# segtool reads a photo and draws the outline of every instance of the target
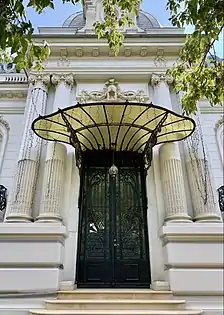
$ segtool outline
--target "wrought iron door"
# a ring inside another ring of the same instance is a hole
[[[118,175],[114,178],[109,175],[108,170],[108,166],[91,166],[87,165],[83,167],[82,184],[80,203],[79,252],[78,251],[77,283],[79,287],[148,287],[150,283],[150,272],[149,267],[146,210],[145,185],[144,171],[142,166],[128,166],[118,165],[119,171]]]

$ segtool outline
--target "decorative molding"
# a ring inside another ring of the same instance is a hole
[[[71,73],[67,74],[61,73],[57,74],[53,74],[51,77],[51,82],[53,85],[57,85],[62,81],[64,81],[65,85],[68,87],[72,86],[74,83],[74,75]]]
[[[100,49],[98,48],[93,48],[92,51],[92,55],[93,57],[97,57],[100,56]]]
[[[125,47],[124,54],[126,57],[130,57],[132,54],[132,49],[129,47]]]
[[[143,90],[131,91],[122,91],[119,86],[117,81],[113,78],[110,78],[105,84],[105,86],[102,91],[95,91],[89,92],[85,90],[82,90],[81,94],[77,96],[77,101],[81,103],[102,101],[127,101],[131,102],[135,101],[140,102],[145,102],[148,100],[148,96],[145,95]]]
[[[173,77],[171,75],[167,74],[152,73],[150,81],[153,86],[158,85],[163,81],[168,85],[171,85],[173,82]]]
[[[83,52],[83,48],[81,47],[77,48],[75,50],[75,55],[78,57],[82,57],[84,53]]]
[[[108,56],[111,57],[115,57],[115,55],[114,50],[113,52],[110,48],[108,51]]]
[[[70,62],[68,58],[68,50],[65,48],[61,48],[60,51],[60,56],[58,61],[57,64],[60,67],[68,67],[70,66]]]
[[[177,224],[171,223],[162,227],[159,232],[159,234],[163,244],[164,245],[171,242],[180,243],[184,242],[193,243],[223,243],[223,224],[221,221],[214,223],[195,223],[191,224],[187,223]]]
[[[6,90],[8,91],[3,90],[5,91],[0,91],[0,99],[22,99],[26,98],[27,94],[26,92],[13,90]]]
[[[6,121],[2,115],[0,115],[0,124],[2,124],[9,132],[10,128],[9,123]]]
[[[166,67],[167,63],[167,62],[164,56],[164,49],[162,48],[158,48],[157,51],[156,58],[155,56],[154,63],[156,67]]]
[[[222,126],[224,123],[224,115],[221,115],[220,119],[216,122],[215,126],[215,130],[218,130],[220,126]]]
[[[4,118],[1,114],[0,116],[0,133],[1,137],[0,146],[0,171],[1,171],[2,166],[6,149],[6,148],[8,141],[10,128],[9,124]]]
[[[50,85],[51,81],[51,75],[47,73],[39,74],[40,73],[36,74],[31,73],[29,76],[28,81],[30,83],[34,85],[34,89],[36,87],[40,87],[44,89]]]
[[[16,73],[16,65],[12,63],[0,62],[0,73]]]
[[[12,107],[7,106],[1,107],[1,113],[4,114],[24,114],[25,108],[25,103],[23,107],[18,106],[17,108],[16,106]]]
[[[67,234],[66,226],[60,224],[54,223],[56,224],[46,223],[45,224],[41,223],[35,222],[35,224],[19,223],[21,224],[11,222],[10,224],[2,224],[0,227],[0,241],[4,240],[5,241],[10,241],[14,240],[19,241],[26,241],[28,240],[37,241],[41,239],[43,241],[57,241],[63,244],[65,239],[68,235]]]
[[[224,148],[223,150],[224,142],[224,115],[221,115],[221,117],[217,122],[215,125],[216,138],[222,162],[224,165]]]
[[[27,83],[27,77],[23,74],[14,73],[13,75],[12,73],[10,74],[5,75],[4,81],[7,83],[19,83],[19,84],[23,83]]]
[[[148,51],[147,47],[141,47],[140,52],[140,56],[145,57],[148,55]]]

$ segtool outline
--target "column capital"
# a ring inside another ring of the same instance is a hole
[[[28,82],[34,85],[34,87],[39,87],[45,90],[46,90],[47,86],[48,88],[51,82],[51,78],[50,74],[46,73],[40,74],[34,74],[32,73],[29,75]]]
[[[59,82],[64,82],[64,83],[67,87],[71,87],[74,83],[74,75],[71,73],[55,73],[57,74],[52,74],[51,81],[53,85],[57,85],[61,83]]]
[[[153,73],[150,78],[150,80],[151,84],[155,86],[161,84],[159,83],[164,82],[168,85],[171,85],[173,82],[173,78],[170,74],[160,73]]]

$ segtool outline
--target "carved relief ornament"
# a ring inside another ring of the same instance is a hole
[[[68,52],[66,48],[61,48],[60,51],[60,56],[58,61],[57,64],[60,67],[69,67],[70,63],[70,62],[68,58]]]
[[[80,91],[82,92],[77,97],[77,101],[81,103],[103,101],[124,101],[135,102],[133,101],[140,102],[145,102],[148,100],[148,96],[145,95],[143,90],[131,91],[122,91],[119,86],[117,81],[113,78],[110,78],[105,84],[105,86],[102,91],[95,91],[89,92],[85,90]]]
[[[51,78],[51,81],[53,85],[57,85],[62,81],[64,81],[65,85],[68,87],[72,86],[74,83],[74,75],[72,73],[66,74],[60,73],[58,74],[53,74]]]
[[[21,91],[17,91],[9,90],[7,91],[0,91],[0,99],[21,99],[26,98],[27,94],[28,93]]]
[[[220,126],[224,125],[224,115],[221,115],[220,119],[219,119],[215,125],[215,129],[218,130]]]
[[[163,81],[167,84],[170,85],[173,83],[173,77],[171,75],[167,74],[156,74],[156,73],[151,75],[151,80],[150,80],[152,85],[157,85]]]
[[[32,74],[32,73],[29,75],[28,82],[33,84],[34,86],[39,87],[45,89],[50,85],[51,81],[51,75],[47,73],[46,74],[42,73],[44,74]]]
[[[167,61],[166,63],[166,59],[164,55],[164,49],[162,48],[158,48],[157,50],[157,54],[154,60],[154,63],[156,67],[166,67]]]
[[[0,115],[0,124],[2,124],[9,132],[10,128],[9,123],[6,121],[2,115]]]

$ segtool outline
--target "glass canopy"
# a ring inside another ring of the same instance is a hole
[[[167,109],[153,104],[125,102],[126,103],[116,102],[106,102],[104,103],[91,103],[79,104],[59,110],[51,114],[44,116],[40,116],[34,120],[32,127],[33,131],[40,137],[46,140],[62,142],[70,144],[75,147],[80,154],[84,151],[89,150],[108,150],[137,152],[146,156],[151,156],[152,147],[157,144],[182,140],[191,135],[195,128],[195,123],[191,118],[180,115]]]

